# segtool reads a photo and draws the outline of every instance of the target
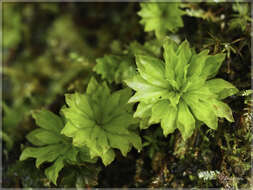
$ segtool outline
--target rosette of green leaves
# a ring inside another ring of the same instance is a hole
[[[132,146],[139,150],[142,149],[141,140],[137,133],[129,129],[136,123],[132,116],[132,105],[127,104],[128,99],[131,97],[131,89],[125,89],[111,93],[105,81],[101,86],[93,77],[89,83],[85,94],[75,93],[66,95],[66,102],[68,106],[61,110],[67,119],[67,122],[62,132],[65,135],[73,138],[73,145],[80,147],[87,146],[89,149],[91,157],[100,157],[105,165],[111,164],[115,157],[114,148],[119,149],[124,156],[129,152]]]
[[[83,147],[82,149],[74,147],[72,144],[71,139],[65,136],[60,133],[64,126],[64,122],[60,117],[50,111],[44,110],[32,113],[37,125],[41,127],[34,130],[27,135],[27,140],[37,147],[28,147],[24,149],[20,157],[20,161],[25,160],[28,158],[36,158],[36,167],[38,168],[42,163],[47,162],[55,162],[44,171],[49,180],[53,182],[56,185],[57,178],[60,171],[61,171],[65,164],[77,164],[80,162],[95,162],[95,160],[91,160],[88,152],[87,147]]]
[[[178,128],[182,135],[183,139],[189,138],[192,134],[194,130],[196,121],[200,121],[212,129],[217,129],[218,121],[218,117],[225,117],[228,121],[233,122],[232,111],[228,105],[221,101],[228,96],[235,94],[238,90],[230,83],[220,78],[212,79],[217,73],[225,57],[225,54],[208,55],[208,50],[201,51],[200,53],[196,53],[190,48],[189,44],[186,40],[179,45],[170,39],[166,39],[163,46],[164,50],[163,61],[154,57],[144,54],[136,55],[136,62],[138,69],[138,74],[131,79],[126,81],[127,85],[136,91],[135,95],[128,102],[139,102],[137,109],[133,117],[142,118],[142,121],[147,121],[147,125],[141,125],[141,128],[145,128],[154,123],[161,123],[164,135],[166,136]]]
[[[160,38],[160,37],[165,36],[167,31],[175,32],[177,31],[179,27],[183,27],[183,23],[182,16],[185,12],[179,8],[179,3],[175,3],[169,2],[165,3],[157,2],[140,3],[141,9],[138,13],[138,15],[142,18],[140,22],[144,26],[144,30],[147,32],[154,31],[156,36]]]

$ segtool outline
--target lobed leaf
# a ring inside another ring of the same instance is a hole
[[[55,162],[44,171],[49,180],[53,182],[56,186],[56,181],[58,177],[58,174],[63,167],[65,163],[77,164],[77,160],[78,154],[81,150],[77,148],[72,146],[72,144],[66,136],[61,135],[60,131],[62,130],[63,126],[63,122],[61,118],[53,113],[45,110],[40,110],[42,111],[37,111],[33,113],[33,117],[35,118],[36,124],[40,126],[41,128],[36,129],[31,132],[27,135],[27,138],[30,142],[39,147],[26,147],[22,152],[20,159],[22,161],[28,158],[36,158],[36,167],[38,167],[45,162]],[[83,97],[78,97],[77,99],[73,99],[69,97],[68,102],[70,105],[74,104],[75,105],[82,101],[83,104],[87,103]],[[87,154],[82,156],[82,159],[89,162],[92,162],[90,155]],[[78,107],[74,107],[80,113],[82,109],[78,109]],[[87,149],[85,146],[82,150]],[[85,116],[87,117],[87,113]],[[70,131],[67,132],[70,133]]]
[[[36,129],[29,133],[26,137],[32,144],[39,146],[53,144],[59,143],[62,139],[62,137],[61,136],[51,132],[52,131],[50,131],[43,129],[39,128],[41,129]]]
[[[58,176],[59,172],[61,171],[64,166],[63,158],[58,158],[54,163],[52,166],[48,167],[45,171],[46,176],[56,185],[56,183]]]
[[[195,126],[195,120],[188,107],[187,104],[184,103],[184,101],[182,101],[179,103],[178,110],[178,115],[177,122],[177,126],[181,133],[184,140],[188,139],[192,134],[194,130]]]
[[[168,86],[168,82],[165,79],[164,74],[164,66],[163,62],[156,58],[142,55],[137,55],[136,58],[136,62],[138,69],[139,72],[143,79],[144,79],[154,85],[159,87],[163,88]]]
[[[202,71],[201,75],[200,76],[206,79],[208,79],[212,78],[216,76],[226,56],[226,55],[221,53],[219,54],[215,54],[217,55],[210,56],[206,59],[205,66]]]
[[[35,120],[37,125],[42,128],[52,131],[53,131],[57,133],[63,128],[63,123],[60,117],[49,111],[45,110],[40,110],[42,111],[34,111],[32,115]]]
[[[178,113],[178,109],[176,109],[176,108],[172,106],[168,106],[167,110],[164,114],[163,112],[161,123],[161,128],[162,126],[164,136],[168,136],[167,135],[174,132],[177,127],[177,126],[176,122]]]
[[[127,105],[127,102],[131,95],[131,89],[124,89],[111,94],[109,89],[106,83],[100,85],[93,77],[89,83],[87,89],[86,94],[77,93],[68,95],[71,101],[67,102],[68,106],[62,110],[67,120],[67,123],[61,132],[67,136],[73,138],[73,145],[81,148],[85,146],[89,148],[91,158],[100,157],[105,165],[107,165],[113,161],[115,157],[114,148],[119,149],[124,157],[131,150],[132,145],[139,149],[141,148],[140,144],[141,140],[137,134],[130,131],[130,126],[136,122],[133,118],[131,112],[131,105]],[[87,118],[87,110],[93,117]],[[76,101],[83,99],[80,97],[86,97],[84,101]]]
[[[222,79],[213,79],[206,82],[206,86],[213,92],[218,95],[218,99],[222,100],[223,99],[229,96],[236,94],[238,92],[239,92],[237,88],[235,86],[228,82]]]
[[[207,102],[202,100],[201,99],[198,95],[191,93],[189,93],[183,96],[183,98],[184,100],[190,108],[195,117],[200,121],[203,121],[206,125],[212,129],[217,129],[217,121],[218,123],[217,117]]]
[[[140,23],[144,25],[144,29],[146,32],[153,31],[154,31],[157,37],[159,38],[165,35],[167,31],[171,31],[173,32],[177,31],[178,28],[183,26],[183,22],[181,16],[185,13],[179,8],[179,4],[175,3],[157,3],[151,2],[153,3],[149,3],[145,2],[147,3],[140,3],[141,9],[138,13],[138,15],[142,17]]]

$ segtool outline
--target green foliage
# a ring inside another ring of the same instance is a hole
[[[74,94],[66,94],[66,102],[68,106],[62,109],[62,111],[67,120],[67,124],[61,132],[65,135],[73,138],[73,144],[78,147],[88,146],[90,152],[91,158],[98,156],[102,158],[103,163],[106,165],[110,164],[115,158],[115,154],[113,148],[118,148],[125,157],[133,145],[137,150],[141,150],[141,139],[136,133],[130,130],[130,126],[136,123],[131,114],[132,106],[127,104],[128,99],[131,95],[131,91],[128,89],[124,89],[111,94],[109,89],[106,83],[99,85],[97,81],[93,78],[92,78],[89,83],[85,94],[76,93]]]
[[[138,74],[131,79],[126,81],[127,85],[136,91],[135,95],[128,102],[140,102],[135,113],[135,117],[145,118],[150,117],[149,124],[160,123],[165,136],[173,132],[178,127],[184,140],[190,137],[194,131],[196,119],[203,122],[212,129],[217,129],[218,122],[217,117],[225,117],[228,121],[233,122],[232,112],[227,104],[220,101],[228,96],[235,94],[237,90],[232,84],[222,79],[212,79],[217,73],[225,57],[224,54],[208,55],[207,49],[197,54],[190,48],[189,44],[186,40],[178,46],[174,41],[167,39],[164,43],[164,61],[148,55],[136,55],[136,62],[138,69]]]
[[[21,116],[20,112],[22,112],[27,113],[28,109],[28,107],[21,102],[22,103],[17,102],[16,104],[12,105],[12,107],[8,106],[5,102],[2,102],[3,111],[4,115],[3,120],[3,139],[7,140],[8,147],[7,145],[8,150],[11,150],[13,146],[12,146],[14,143],[14,139],[17,140],[21,139],[21,135],[19,131],[16,128],[17,125],[24,119],[22,114]]]
[[[41,111],[33,113],[33,116],[36,121],[36,124],[41,127],[34,130],[27,135],[27,140],[37,147],[28,147],[24,149],[20,157],[21,161],[31,157],[32,158],[36,158],[36,167],[38,168],[42,163],[47,162],[55,162],[50,166],[45,171],[46,176],[55,184],[59,173],[62,169],[66,163],[78,163],[78,156],[79,152],[81,161],[85,161],[94,162],[89,158],[89,154],[87,152],[86,147],[79,148],[73,147],[71,141],[66,137],[60,134],[60,132],[64,125],[63,121],[60,117],[56,115],[51,112],[45,110],[41,110]]]
[[[96,60],[97,63],[94,68],[95,69],[92,70],[101,75],[102,79],[106,80],[110,83],[114,82],[117,83],[121,83],[125,80],[133,77],[136,73],[136,66],[134,62],[134,56],[136,53],[141,54],[149,54],[158,57],[161,53],[161,49],[162,45],[160,41],[158,40],[149,40],[151,41],[146,41],[144,45],[142,45],[135,41],[135,42],[130,43],[129,47],[127,49],[123,50],[119,48],[115,49],[112,51],[116,54],[106,55],[103,57]],[[119,49],[119,50],[122,55],[116,55],[118,54],[117,49]]]
[[[46,177],[41,170],[38,170],[32,162],[31,160],[20,161],[18,160],[12,165],[11,165],[7,173],[7,179],[5,179],[6,181],[10,180],[11,181],[15,181],[17,184],[17,179],[18,179],[24,188],[41,187],[43,186],[48,187],[48,181]],[[15,173],[15,177],[13,177],[13,173]]]
[[[145,42],[144,45],[142,45],[139,43],[135,41],[131,43],[130,42],[129,49],[129,53],[133,58],[134,60],[134,56],[137,54],[150,54],[152,56],[159,57],[161,54],[162,44],[161,40],[156,39],[154,40],[150,40]]]
[[[4,69],[1,70],[4,82],[8,88],[4,90],[4,112],[3,119],[4,125],[3,130],[6,135],[11,137],[14,143],[24,138],[24,134],[19,132],[24,128],[29,130],[30,125],[25,122],[29,122],[30,110],[45,107],[56,102],[56,98],[60,96],[66,92],[74,86],[73,82],[77,79],[79,74],[86,75],[92,62],[92,61],[85,56],[83,50],[91,55],[87,50],[88,49],[82,40],[78,30],[71,20],[71,16],[63,16],[56,19],[51,23],[47,25],[51,27],[42,27],[38,30],[44,34],[39,37],[47,47],[43,53],[35,56],[33,50],[38,48],[30,48],[30,46],[36,46],[36,42],[30,34],[27,27],[35,21],[37,17],[27,16],[35,14],[35,5],[31,4],[20,5],[11,3],[5,3],[3,8],[6,15],[3,18],[4,30],[9,30],[3,33],[4,39],[8,40],[12,35],[24,37],[20,42],[14,43],[13,48],[11,44],[4,46],[3,63]],[[23,19],[26,30],[21,27],[18,29],[14,27],[13,19],[19,16],[19,23]],[[58,4],[51,4],[51,10],[44,15],[52,15],[57,13]],[[37,8],[39,17],[42,10],[47,9],[47,4],[42,3]],[[80,79],[78,85],[82,85],[86,83],[85,79]],[[21,44],[23,51],[17,54],[18,48]],[[64,40],[67,33],[69,37],[68,40]],[[77,58],[72,59],[74,53]],[[12,146],[8,146],[8,150],[11,150]],[[81,57],[77,52],[83,53]],[[10,49],[12,51],[4,51]],[[47,36],[46,40],[43,39]]]
[[[6,48],[12,48],[17,46],[20,42],[22,38],[22,23],[21,16],[17,11],[17,7],[11,3],[6,3],[4,4],[3,5],[3,25],[6,27],[3,27],[3,35],[5,36],[3,39],[3,47]]]
[[[107,79],[111,84],[114,80],[116,82],[114,83],[119,83],[135,74],[135,67],[132,63],[132,61],[131,57],[125,56],[110,55],[106,55],[102,58],[99,58],[95,61],[97,61],[97,65],[94,67],[94,71],[98,73],[99,74],[101,74],[103,79]]]
[[[167,146],[166,145],[168,144],[162,141],[163,137],[163,133],[161,129],[162,128],[157,128],[156,131],[155,130],[153,134],[148,133],[150,134],[143,135],[143,137],[145,140],[143,143],[143,147],[148,147],[148,156],[149,156],[151,160],[157,152],[161,152],[162,148]]]
[[[74,166],[72,165],[68,167],[63,169],[63,177],[60,182],[60,186],[62,186],[65,188],[74,188],[72,187],[80,188],[85,187],[98,185],[97,184],[98,173],[99,173],[101,169],[95,165],[90,165]]]
[[[61,17],[60,17],[53,22],[52,26],[48,31],[48,36],[47,43],[52,47],[52,51],[54,51],[56,55],[60,55],[57,58],[61,60],[65,57],[61,54],[64,52],[68,52],[70,47],[71,47],[71,51],[79,53],[79,54],[82,53],[82,55],[92,55],[93,53],[91,49],[82,39],[82,37],[80,31],[76,25],[72,22],[72,18],[71,15],[66,15]],[[67,34],[68,38],[65,38]]]
[[[141,9],[138,13],[138,15],[142,18],[140,22],[144,26],[144,30],[147,32],[154,31],[157,37],[161,37],[166,35],[167,31],[175,32],[177,31],[179,27],[183,27],[183,21],[181,17],[184,13],[179,7],[179,3],[156,3],[151,2],[151,3],[140,3]]]
[[[249,4],[247,3],[240,3],[236,2],[238,3],[234,3],[232,7],[234,12],[236,12],[236,14],[234,14],[232,19],[230,20],[229,25],[229,29],[231,30],[236,28],[240,28],[243,31],[245,31],[247,26],[250,22],[251,20],[250,15],[250,11]]]

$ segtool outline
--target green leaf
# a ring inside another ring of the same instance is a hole
[[[85,95],[83,95],[79,96],[79,94],[69,95],[70,94],[65,94],[65,98],[67,105],[74,105],[75,110],[80,113],[85,114],[86,118],[90,119],[94,117],[93,114],[93,112],[91,106],[89,105],[89,101],[87,96]],[[85,106],[83,107],[81,107],[77,106],[81,103],[83,105]]]
[[[189,90],[188,88],[188,92],[190,92],[190,93],[198,95],[200,98],[208,99],[209,98],[217,98],[217,95],[210,90],[209,88],[204,85],[198,89],[193,90]]]
[[[114,152],[114,148],[119,149],[125,157],[130,150],[132,145],[139,148],[138,142],[142,141],[137,134],[130,131],[130,126],[136,122],[132,116],[130,106],[126,104],[131,95],[131,89],[126,89],[118,91],[111,94],[106,84],[99,85],[93,77],[88,85],[86,94],[75,93],[68,96],[72,101],[67,102],[68,106],[62,111],[67,120],[67,123],[62,131],[63,134],[73,138],[73,144],[78,147],[88,147],[92,158],[99,156],[105,165],[109,164],[113,161],[115,156]],[[90,111],[92,111],[93,118],[87,118],[86,112],[87,112],[86,108]],[[81,99],[82,95],[89,102],[77,101],[77,99]],[[88,104],[91,107],[87,107]],[[83,109],[78,109],[80,107]]]
[[[233,122],[234,122],[234,117],[233,119],[232,111],[228,105],[222,102],[215,99],[211,100],[213,101],[209,101],[210,103],[213,107],[214,112],[217,116],[218,117],[223,117],[227,119],[228,121]]]
[[[58,176],[59,171],[64,167],[64,163],[76,164],[77,162],[78,153],[81,151],[79,148],[73,147],[71,141],[65,136],[60,133],[63,127],[63,122],[61,118],[53,113],[45,110],[41,110],[33,113],[33,117],[35,118],[36,122],[41,128],[36,129],[31,132],[27,135],[27,138],[30,142],[39,147],[27,147],[23,150],[19,160],[25,160],[28,158],[36,158],[36,167],[38,167],[45,162],[53,162],[55,163],[45,170],[46,175],[49,179],[51,181],[56,185],[56,181]],[[72,105],[72,104],[76,105],[79,101],[87,105],[87,101],[85,101],[84,97],[79,97],[76,99],[68,99],[68,103]],[[90,154],[86,154],[86,159],[84,161],[91,162]],[[83,108],[76,107],[76,110],[80,111]],[[87,147],[83,147],[82,150],[87,149]],[[66,132],[71,133],[70,130]],[[87,111],[86,114],[87,117]]]
[[[167,81],[165,80],[164,65],[162,61],[153,57],[145,56],[141,55],[137,55],[136,58],[136,63],[138,67],[138,70],[143,79],[147,80],[145,81],[150,81],[150,83],[156,86],[163,88],[165,87],[165,88],[169,85]]]
[[[206,86],[213,92],[218,95],[218,99],[222,100],[223,99],[229,96],[236,94],[238,92],[239,92],[237,88],[235,86],[228,82],[222,79],[217,79],[210,80],[206,82]]]
[[[206,82],[206,80],[196,75],[195,75],[191,77],[188,77],[188,79],[186,85],[184,85],[183,90],[184,94],[186,92],[196,91],[200,91],[198,90],[203,87]]]
[[[168,112],[168,110],[170,103],[168,100],[161,100],[163,101],[158,101],[156,104],[152,105],[152,116],[149,121],[150,124],[154,123],[158,123],[160,122],[162,118],[164,113]]]
[[[162,127],[164,136],[168,136],[167,135],[174,132],[177,127],[176,121],[178,113],[178,111],[175,107],[171,106],[168,106],[167,110],[168,111],[164,113],[162,117],[161,126]]]
[[[147,103],[149,104],[143,103],[145,102],[140,102],[137,107],[135,114],[134,112],[134,117],[138,117],[140,118],[147,117],[151,116],[151,112],[153,104]]]
[[[167,97],[170,101],[171,105],[176,108],[179,102],[180,102],[181,94],[182,93],[173,92],[169,92]]]
[[[145,92],[149,91],[162,90],[162,88],[155,86],[151,84],[140,76],[141,75],[135,75],[133,78],[125,81],[129,87],[133,88],[136,91],[147,91]]]
[[[61,148],[64,148],[59,144],[55,144],[57,145],[49,145],[45,147],[35,148],[31,147],[25,148],[21,155],[20,158],[21,161],[26,159],[30,157],[32,158],[36,158],[36,167],[39,167],[42,163],[47,162],[51,162],[55,160],[61,153],[62,150],[66,150]]]
[[[70,122],[67,122],[64,128],[62,129],[61,134],[65,135],[66,136],[71,137],[75,136],[75,134],[78,130],[78,128],[76,127],[71,127],[73,126],[72,122],[68,121]]]
[[[112,56],[114,55],[108,56],[110,55],[106,55],[102,58],[99,58],[96,60],[97,64],[94,68],[93,70],[99,74],[101,74],[103,79],[108,79],[109,82],[113,82],[114,80],[114,75],[115,71],[119,65],[120,61],[120,58],[117,56]]]
[[[166,39],[163,46],[164,50],[164,55],[163,55],[165,62],[165,74],[166,78],[172,87],[173,87],[177,89],[179,88],[177,83],[176,81],[176,77],[175,68],[177,64],[178,60],[178,58],[176,54],[176,49],[177,51],[178,46],[175,41],[172,40],[168,38],[166,38]]]
[[[98,153],[100,154],[97,154],[97,156],[101,156],[104,164],[106,166],[110,164],[111,162],[112,164],[112,162],[115,158],[115,154],[113,150],[111,149],[109,149],[106,153],[102,154]]]
[[[149,83],[144,79],[140,76],[139,75],[135,76],[131,79],[125,81],[129,87],[130,87],[137,91],[137,93],[128,101],[129,103],[134,102],[140,101],[149,102],[149,103],[155,101],[161,97],[168,95],[168,91],[167,89],[156,86],[153,85]]]
[[[127,101],[128,103],[129,98],[133,93],[131,89],[129,88],[124,88],[126,89],[122,89],[115,92],[112,94],[120,94],[119,105],[121,106],[115,106],[117,107],[117,111],[119,110],[120,112],[123,108],[124,111],[126,108],[127,112],[132,113],[133,111],[133,104],[126,104]]]
[[[139,124],[140,129],[147,129],[148,128],[150,124],[149,123],[149,119],[151,118],[147,117],[145,117],[141,119],[140,122],[140,126]]]
[[[115,135],[111,133],[108,133],[107,136],[110,142],[110,146],[114,148],[116,148],[120,150],[123,156],[126,156],[130,149],[130,146],[127,136],[123,135]]]
[[[111,121],[105,124],[104,125],[104,126],[108,132],[121,135],[122,134],[129,134],[128,128],[126,127],[119,127],[120,125],[125,126],[130,126],[130,125],[135,123],[135,121],[133,119],[131,114],[125,113],[123,114],[118,116],[118,115],[110,120]]]
[[[201,52],[197,54],[193,54],[192,59],[191,57],[190,65],[188,71],[188,76],[191,77],[194,75],[196,76],[200,76],[205,65],[206,61],[209,56],[208,57],[209,50],[205,50],[201,51]]]
[[[250,23],[251,22],[250,17],[249,5],[246,3],[240,3],[236,2],[238,3],[233,3],[232,7],[233,9],[236,13],[234,14],[232,19],[228,21],[229,29],[230,30],[234,29],[239,28],[243,31],[245,31],[245,30]]]
[[[148,55],[158,57],[161,53],[161,49],[162,45],[160,41],[158,40],[153,40],[149,41],[146,41],[144,45],[142,45],[139,43],[135,41],[131,43],[130,42],[129,48],[128,50],[130,55],[134,56],[135,55]]]
[[[191,93],[188,93],[183,96],[183,98],[184,100],[190,108],[195,117],[200,121],[203,121],[206,125],[212,129],[217,129],[217,126],[218,122],[217,117],[213,111],[212,107],[210,107],[210,105],[205,101],[208,101],[209,100],[203,101],[203,98],[195,94]]]
[[[92,77],[89,82],[87,87],[86,92],[87,94],[91,94],[95,93],[98,89],[99,88],[99,84],[98,83],[94,77]],[[110,94],[110,92],[107,85],[105,84],[104,86],[103,84],[105,92],[103,92],[107,94],[106,95]]]
[[[159,57],[161,53],[162,48],[162,44],[160,40],[155,39],[155,40],[146,41],[144,45],[145,48],[147,49],[157,57]]]
[[[81,151],[77,152],[79,153],[79,157],[82,162],[95,163],[97,162],[97,158],[91,159],[90,156],[89,149],[87,147],[84,147],[79,149]]]
[[[97,73],[101,75],[103,79],[105,79],[110,83],[114,82],[116,83],[120,83],[124,80],[130,78],[135,74],[135,70],[136,70],[135,66],[133,63],[133,59],[131,56],[125,55],[120,56],[116,55],[105,55],[105,56],[96,60],[97,63],[93,70]]]
[[[166,136],[170,133],[173,133],[174,131],[177,127],[176,123],[175,123],[177,115],[177,109],[173,106],[172,106],[168,100],[164,100],[157,102],[152,108],[152,115],[149,121],[149,124],[162,122],[161,123],[161,128],[162,126],[164,136]]]
[[[167,31],[176,32],[178,28],[183,26],[183,22],[181,16],[185,13],[179,8],[179,4],[175,3],[164,3],[158,2],[160,3],[153,3],[155,2],[149,3],[145,2],[145,3],[140,3],[141,9],[138,13],[138,15],[142,17],[141,21],[139,22],[144,26],[144,30],[147,32],[151,31],[155,31],[156,36],[159,38],[165,35],[166,35]]]
[[[36,122],[36,124],[42,128],[46,129],[50,131],[55,131],[53,132],[59,133],[60,131],[63,127],[63,123],[59,116],[58,116],[51,112],[46,110],[42,110],[38,111],[34,111],[32,115]]]
[[[61,136],[54,133],[50,131],[43,129],[35,129],[26,136],[27,139],[33,144],[39,146],[53,144],[59,143],[62,139],[62,137]]]
[[[127,137],[129,142],[131,143],[131,145],[135,147],[138,151],[139,152],[141,151],[142,147],[142,142],[140,137],[135,132],[131,131]]]
[[[178,111],[177,126],[181,133],[184,140],[188,139],[192,134],[194,130],[195,126],[195,120],[188,107],[182,100],[179,104]]]
[[[66,161],[70,164],[78,164],[77,161],[78,153],[81,151],[80,148],[75,147],[71,146],[65,146],[67,147],[67,150],[64,154],[64,161]],[[91,158],[89,154],[86,160],[90,159],[87,162],[91,161]],[[85,147],[83,147],[87,149],[89,148]]]
[[[205,66],[202,71],[201,76],[201,77],[209,79],[215,77],[217,74],[226,56],[226,54],[222,54],[222,53],[220,54],[215,54],[217,55],[210,56],[206,59]]]
[[[86,99],[85,95],[81,95],[77,93],[73,94],[66,94],[65,96],[67,105],[72,107],[72,108],[75,112],[68,111],[70,110],[66,108],[61,110],[63,111],[62,112],[66,118],[67,119],[73,123],[75,123],[77,128],[85,128],[95,124],[94,119],[93,121],[94,116],[93,111],[90,106],[87,106],[87,101],[79,101],[82,99]],[[80,108],[80,104],[84,106]],[[86,114],[89,113],[90,115]]]
[[[49,180],[50,179],[56,186],[56,183],[58,176],[59,173],[64,166],[63,160],[62,158],[58,158],[54,163],[52,166],[48,167],[45,171],[45,173]]]
[[[176,54],[177,52],[178,59],[177,64],[175,66],[175,74],[177,77],[177,81],[181,81],[179,80],[183,79],[184,71],[184,69],[188,63],[189,63],[192,56],[192,54],[189,43],[186,39],[184,42],[182,42],[178,48]]]
[[[101,75],[102,79],[106,80],[110,83],[114,82],[117,84],[134,76],[136,72],[136,66],[134,62],[135,55],[140,55],[145,54],[143,55],[159,56],[161,53],[161,49],[162,43],[158,40],[152,40],[150,41],[146,41],[144,45],[139,44],[138,42],[134,42],[130,43],[129,47],[123,51],[119,52],[115,55],[111,54],[107,55],[96,60],[97,64],[95,66],[93,70],[97,73]]]

